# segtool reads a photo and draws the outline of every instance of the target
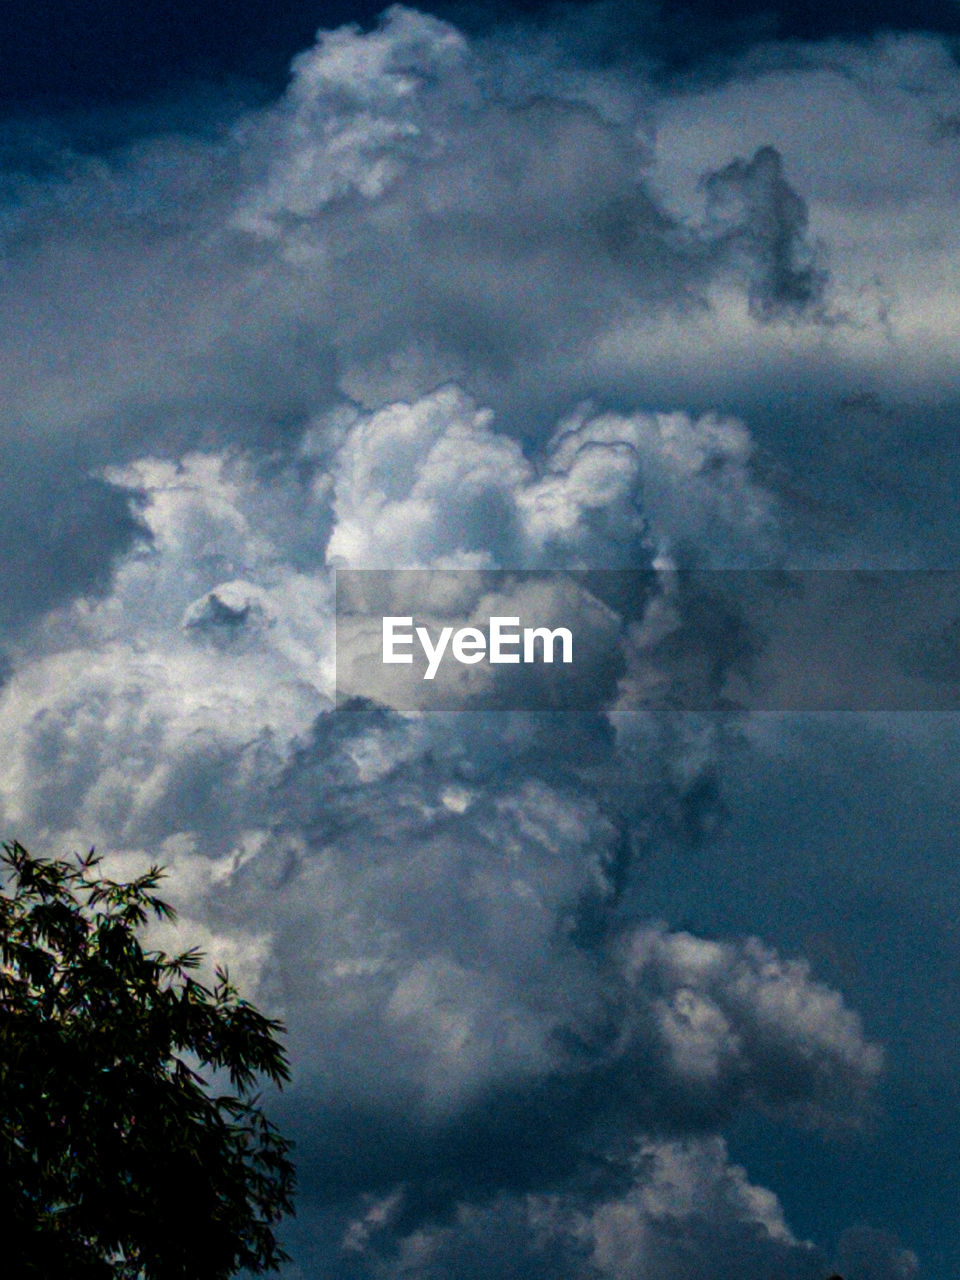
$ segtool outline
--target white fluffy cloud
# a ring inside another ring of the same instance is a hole
[[[736,563],[738,555],[762,556],[774,531],[775,501],[750,475],[751,441],[741,424],[709,415],[694,421],[684,413],[617,415],[582,411],[561,423],[540,458],[528,459],[509,432],[497,433],[490,411],[480,410],[456,387],[446,387],[413,404],[395,404],[359,421],[344,441],[334,465],[336,523],[329,544],[330,563],[355,568],[602,568],[641,567],[645,561],[669,561],[679,545],[689,542],[716,564]]]
[[[662,1122],[698,1134],[749,1101],[838,1123],[855,1117],[879,1069],[879,1057],[840,998],[757,944],[722,945],[616,919],[616,901],[635,870],[624,826],[683,799],[682,759],[696,759],[672,746],[673,780],[660,761],[667,739],[597,736],[580,769],[557,768],[551,726],[525,716],[410,720],[368,704],[331,711],[332,563],[409,565],[490,564],[596,563],[605,548],[628,563],[662,554],[684,537],[722,555],[714,530],[761,548],[773,505],[749,474],[749,438],[738,424],[676,415],[588,415],[561,423],[542,460],[531,459],[458,389],[449,386],[414,404],[317,419],[292,461],[268,464],[241,455],[189,454],[177,464],[148,459],[110,472],[111,481],[135,494],[148,540],[118,565],[109,594],[56,611],[35,632],[0,700],[0,727],[13,743],[0,783],[5,818],[33,843],[97,842],[128,870],[158,852],[171,869],[171,892],[190,930],[232,962],[246,984],[288,1020],[300,1105],[337,1127],[361,1110],[375,1127],[351,1148],[352,1177],[379,1179],[377,1125],[405,1133],[475,1129],[479,1146],[499,1140],[486,1108],[491,1096],[559,1117],[556,1175],[577,1181],[581,1163],[610,1125],[628,1134]],[[441,1161],[452,1184],[482,1185],[485,1169],[454,1146]],[[595,1232],[597,1257],[618,1256],[611,1208],[573,1235]],[[617,819],[604,808],[612,794],[626,800],[638,765],[651,779]]]

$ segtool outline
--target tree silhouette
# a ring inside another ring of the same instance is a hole
[[[277,1037],[284,1029],[240,997],[221,968],[211,989],[190,976],[201,958],[196,949],[174,957],[144,949],[137,935],[150,916],[173,919],[173,909],[152,892],[164,874],[156,867],[130,883],[116,883],[101,875],[94,852],[73,862],[35,859],[18,843],[0,845],[0,1213],[5,1272],[26,1280],[222,1280],[245,1268],[257,1274],[276,1269],[285,1258],[272,1229],[291,1208],[294,1176],[289,1144],[266,1117],[251,1089],[259,1075],[280,1086],[289,1078],[286,1055]],[[231,1088],[218,1093],[202,1073],[213,1071]]]

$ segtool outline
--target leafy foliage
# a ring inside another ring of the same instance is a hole
[[[174,957],[144,950],[136,934],[150,917],[173,919],[173,909],[153,893],[163,873],[157,868],[126,884],[104,878],[94,852],[73,862],[37,859],[17,843],[0,845],[0,1213],[3,1221],[2,1251],[6,1273],[30,1280],[223,1280],[244,1268],[256,1273],[275,1270],[285,1256],[275,1240],[273,1227],[291,1208],[294,1176],[289,1144],[264,1115],[251,1089],[259,1075],[279,1086],[289,1079],[286,1055],[277,1037],[284,1029],[240,997],[221,968],[211,990],[191,975],[201,959],[196,949]],[[209,1068],[230,1081],[231,1092],[217,1095],[200,1072]]]

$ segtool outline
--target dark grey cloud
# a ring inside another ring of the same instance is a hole
[[[773,146],[759,149],[750,162],[736,159],[723,169],[707,175],[703,179],[707,198],[707,219],[716,229],[720,251],[729,253],[733,261],[744,260],[748,271],[750,308],[761,319],[801,313],[822,303],[826,274],[801,258],[808,219],[805,204],[785,180],[781,156]]]
[[[35,462],[21,450],[8,448],[1,462],[7,488],[0,516],[0,543],[9,550],[0,605],[0,634],[17,635],[48,611],[78,595],[95,596],[108,590],[115,561],[145,535],[129,493],[88,475],[83,468],[68,469],[57,460],[53,467],[43,458]]]
[[[862,1277],[866,1280],[910,1280],[919,1273],[918,1259],[912,1251],[903,1248],[895,1238],[884,1232],[863,1226],[852,1228],[845,1232],[839,1243],[836,1264],[846,1274]]]

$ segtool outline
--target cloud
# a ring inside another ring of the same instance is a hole
[[[418,567],[453,568],[637,568],[695,545],[704,557],[754,555],[775,537],[776,502],[751,475],[751,441],[740,423],[707,415],[694,422],[685,413],[617,415],[582,410],[561,422],[540,457],[529,459],[511,436],[496,432],[491,412],[477,409],[458,387],[448,386],[411,405],[399,403],[360,420],[343,443],[334,465],[335,523],[328,550],[331,563],[353,568]]]
[[[822,1275],[822,1257],[812,1245],[796,1240],[784,1222],[781,1207],[772,1194],[748,1183],[744,1170],[729,1162],[722,1140],[644,1141],[630,1160],[629,1185],[620,1192],[593,1199],[586,1192],[497,1197],[483,1203],[460,1203],[448,1224],[409,1232],[394,1249],[383,1250],[385,1230],[402,1213],[402,1192],[379,1201],[348,1226],[344,1237],[346,1261],[361,1264],[347,1273],[386,1277],[416,1274],[426,1277],[491,1275],[509,1277],[522,1265],[524,1275],[565,1280],[643,1280],[663,1277],[678,1280],[700,1276],[737,1277],[751,1271],[798,1279]]]
[[[753,748],[771,792],[793,778],[776,730],[762,750],[739,728],[599,699],[581,714],[404,715],[364,685],[347,705],[334,705],[334,569],[744,567],[823,554],[849,564],[870,545],[906,559],[919,548],[952,548],[954,185],[950,129],[958,78],[943,45],[929,37],[741,50],[719,78],[657,79],[634,60],[599,60],[550,25],[470,37],[444,19],[395,6],[374,29],[329,31],[297,58],[285,95],[97,154],[18,143],[0,206],[9,287],[0,303],[0,375],[17,484],[0,524],[8,533],[0,802],[4,825],[31,845],[111,849],[117,868],[166,861],[184,936],[229,959],[249,991],[288,1020],[296,1073],[287,1117],[301,1144],[305,1258],[351,1275],[492,1275],[813,1277],[826,1256],[791,1232],[797,1185],[763,1189],[730,1160],[720,1133],[750,1109],[789,1122],[860,1133],[884,1061],[871,1018],[820,978],[781,929],[784,865],[809,854],[805,829],[756,876],[719,851],[729,758]],[[751,656],[750,641],[712,599],[598,590],[597,622],[621,635],[630,680],[672,677],[671,637],[682,672],[713,690]],[[840,1248],[838,1266],[909,1276],[906,1248],[856,1231]],[[658,905],[672,883],[705,883],[717,917],[678,918]],[[722,915],[736,892],[755,907],[756,921]],[[831,823],[813,790],[809,828],[823,838]],[[878,476],[890,501],[874,512]]]
[[[856,1118],[879,1068],[879,1057],[840,998],[758,945],[718,944],[618,917],[618,904],[637,872],[629,831],[655,814],[665,830],[714,765],[648,727],[646,741],[631,725],[531,716],[409,719],[365,702],[330,710],[331,559],[379,555],[396,563],[438,564],[470,554],[494,504],[503,543],[485,542],[489,559],[538,563],[546,550],[583,563],[617,542],[650,561],[658,522],[705,545],[724,523],[748,542],[764,535],[770,503],[748,474],[749,440],[736,424],[649,415],[581,417],[563,424],[537,466],[455,387],[411,405],[316,419],[294,461],[268,465],[255,457],[188,454],[177,465],[149,458],[109,473],[135,497],[149,539],[118,565],[109,594],[56,611],[33,636],[41,648],[22,654],[0,708],[12,752],[0,783],[6,821],[42,840],[106,843],[127,867],[154,850],[171,866],[171,894],[184,913],[183,938],[196,926],[289,1024],[304,1183],[321,1201],[409,1183],[407,1219],[421,1226],[465,1196],[578,1180],[590,1160],[614,1158],[624,1136],[663,1126],[700,1136],[751,1102],[837,1124]],[[582,744],[577,762],[556,759],[556,735],[576,731]],[[499,1154],[507,1131],[529,1135],[506,1161]],[[649,779],[639,793],[630,778],[639,767]]]
[[[837,1265],[847,1274],[869,1280],[912,1280],[919,1272],[919,1262],[914,1252],[903,1247],[894,1235],[865,1226],[858,1226],[847,1230],[839,1242]]]
[[[808,217],[804,203],[784,179],[781,155],[772,146],[759,149],[749,163],[738,158],[722,169],[704,176],[703,182],[707,197],[707,216],[721,251],[745,265],[749,274],[749,302],[752,313],[762,319],[791,314],[798,315],[821,304],[826,275],[799,258]]]
[[[353,1090],[374,1108],[386,1062],[392,1060],[388,1098],[403,1093],[415,1125],[449,1114],[450,1107],[480,1105],[489,1086],[508,1091],[540,1078],[548,1103],[575,1107],[583,1131],[613,1108],[628,1124],[674,1115],[679,1125],[711,1123],[749,1094],[769,1105],[842,1120],[857,1115],[879,1067],[878,1051],[864,1044],[859,1024],[836,994],[812,984],[802,965],[786,965],[754,943],[741,950],[657,930],[627,929],[615,920],[616,877],[636,872],[617,863],[620,834],[590,796],[555,777],[518,783],[509,772],[491,775],[492,765],[454,730],[444,743],[445,769],[431,761],[440,744],[427,729],[410,742],[402,720],[380,722],[358,709],[323,721],[323,737],[288,773],[283,804],[289,834],[244,868],[237,890],[255,894],[248,914],[266,922],[296,912],[295,947],[303,967],[290,987],[297,1043],[330,1045],[318,1069],[331,1078],[329,1107]],[[328,736],[342,716],[357,726],[332,756]],[[269,894],[256,882],[267,875]]]
[[[92,596],[108,591],[115,562],[145,533],[127,494],[103,480],[50,467],[48,460],[25,459],[8,446],[3,466],[10,488],[0,516],[0,539],[5,545],[18,548],[5,571],[4,591],[0,603],[0,634],[20,635],[36,620],[77,593]]]

